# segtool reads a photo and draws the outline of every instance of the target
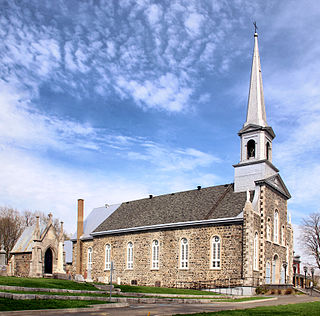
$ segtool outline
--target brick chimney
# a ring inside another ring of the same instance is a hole
[[[82,250],[82,243],[80,239],[80,238],[83,234],[83,222],[84,204],[84,200],[82,199],[78,199],[78,209],[77,228],[77,236],[76,263],[76,274],[81,274],[82,270],[81,268],[82,264],[82,254],[81,256]]]
[[[83,222],[84,204],[84,200],[82,199],[78,199],[78,211],[77,228],[77,239],[81,239],[80,238],[83,234]]]

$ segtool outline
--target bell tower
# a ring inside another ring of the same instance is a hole
[[[246,121],[238,134],[241,140],[240,162],[234,166],[235,170],[235,175],[234,179],[235,187],[235,192],[254,190],[256,181],[265,179],[277,174],[279,170],[272,164],[272,142],[275,137],[273,129],[267,123],[264,99],[260,59],[258,45],[258,35],[255,31],[254,36],[254,47],[251,72]]]

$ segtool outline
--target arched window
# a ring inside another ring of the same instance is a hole
[[[158,240],[154,240],[152,243],[152,269],[158,269],[159,267],[159,242]]]
[[[92,247],[89,247],[88,250],[88,269],[90,269],[91,271],[92,265],[92,254],[93,252]]]
[[[268,218],[266,228],[266,239],[269,241],[271,241],[271,231],[270,220],[271,222],[270,218]]]
[[[254,238],[254,258],[253,262],[254,264],[253,266],[254,270],[258,270],[258,234],[256,231]]]
[[[266,265],[266,284],[270,284],[271,278],[271,269],[270,262],[267,262]]]
[[[188,268],[188,256],[189,252],[188,245],[188,240],[186,238],[182,238],[181,241],[181,248],[180,263],[180,267],[183,268]]]
[[[131,242],[130,241],[127,245],[127,269],[133,269],[133,243]]]
[[[105,248],[105,268],[106,270],[110,270],[111,266],[111,245],[109,244],[107,244]]]
[[[212,239],[212,260],[211,267],[214,268],[220,268],[221,266],[221,246],[220,237],[218,236],[214,236]]]
[[[254,158],[255,158],[255,141],[252,139],[247,142],[247,159]]]
[[[279,243],[279,238],[278,234],[279,230],[279,214],[277,210],[274,213],[274,232],[273,230],[274,241],[275,243]]]
[[[271,147],[269,142],[267,142],[266,145],[266,159],[269,160],[270,160],[271,157],[270,156]]]

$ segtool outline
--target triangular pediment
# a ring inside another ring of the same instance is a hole
[[[268,178],[261,180],[259,180],[254,183],[259,184],[260,184],[264,183],[276,190],[282,194],[288,199],[292,197],[291,196],[285,184],[280,175],[278,173]]]
[[[50,236],[48,237],[54,238],[58,240],[58,236],[55,228],[51,222],[50,225],[49,223],[41,234],[40,239],[39,241],[42,242],[49,234]]]

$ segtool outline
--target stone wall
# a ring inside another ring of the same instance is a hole
[[[263,189],[265,193],[265,197],[264,210],[265,213],[264,220],[266,224],[270,218],[269,223],[271,227],[271,237],[269,241],[265,239],[265,264],[270,261],[271,267],[275,255],[278,255],[278,264],[276,268],[276,283],[280,283],[281,274],[280,276],[281,265],[282,265],[284,261],[288,263],[287,274],[287,279],[291,284],[292,276],[292,257],[293,249],[291,237],[292,234],[291,225],[288,225],[287,220],[287,201],[281,194],[274,190],[266,186]],[[277,209],[279,213],[279,220],[278,243],[274,242],[274,213]],[[281,230],[284,226],[284,241],[282,244],[281,235]]]
[[[125,284],[131,284],[133,280],[139,285],[146,285],[153,286],[157,285],[173,287],[184,282],[201,281],[207,280],[211,281],[218,280],[224,281],[228,284],[228,279],[239,282],[242,276],[242,225],[238,224],[232,225],[206,226],[147,232],[134,233],[109,236],[95,237],[93,241],[83,241],[83,259],[87,257],[87,248],[93,246],[93,255],[92,276],[94,280],[109,277],[110,271],[105,270],[105,244],[111,244],[111,259],[114,263],[115,272],[113,276],[115,280]],[[221,269],[213,269],[210,267],[211,261],[211,238],[216,235],[220,236],[221,240]],[[182,238],[187,238],[189,243],[189,265],[188,269],[180,269],[180,242]],[[160,245],[159,258],[159,269],[152,269],[151,264],[151,249],[152,241],[157,239]],[[133,269],[127,269],[126,264],[127,244],[130,240],[133,244],[134,250],[134,260]],[[83,271],[85,271],[87,263],[86,260],[82,260]]]
[[[30,265],[32,254],[30,253],[23,253],[21,254],[14,254],[14,268],[15,276],[24,277],[28,277],[29,275],[30,269]]]

